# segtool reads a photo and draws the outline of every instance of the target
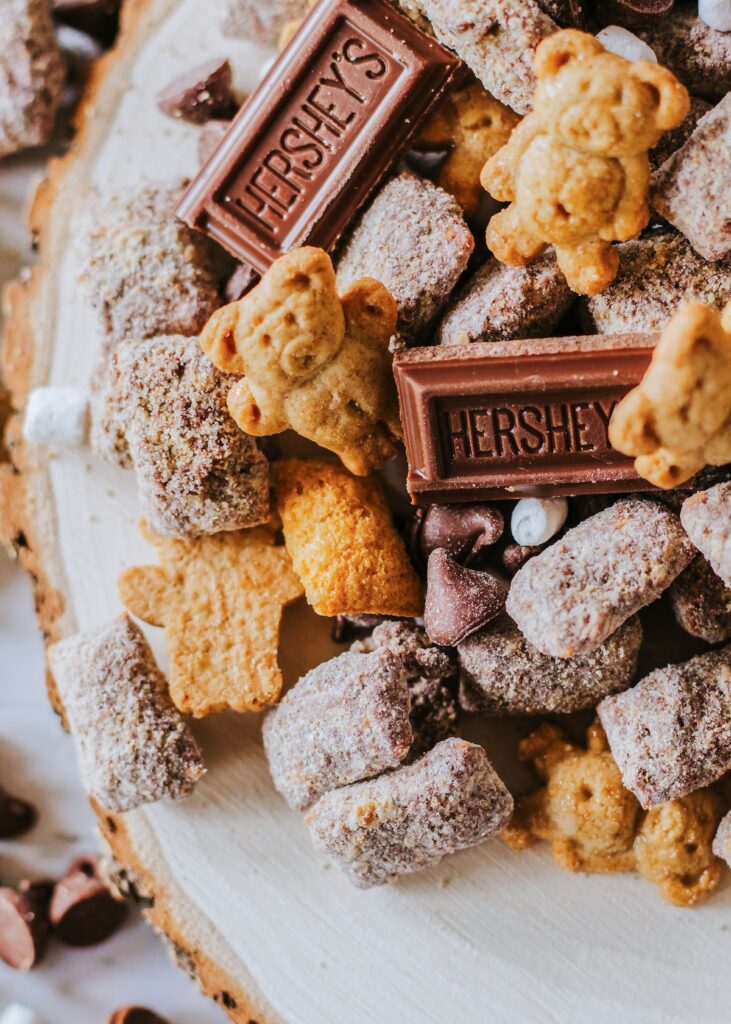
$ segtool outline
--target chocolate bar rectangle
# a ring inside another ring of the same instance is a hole
[[[408,489],[414,503],[452,502],[624,491],[649,488],[635,473],[632,459],[614,450],[608,442],[608,422],[618,401],[643,378],[658,336],[653,333],[512,341],[403,350],[395,356],[394,367],[409,466]]]
[[[205,232],[263,275],[276,258],[293,247],[309,243],[329,250],[462,64],[385,0],[322,0],[311,11],[300,30],[240,112],[223,141],[182,198],[176,213],[189,225]]]

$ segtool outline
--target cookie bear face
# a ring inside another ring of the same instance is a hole
[[[632,62],[604,50],[600,42],[587,34],[565,30],[544,41],[537,54],[536,71],[538,81],[534,110],[545,117],[547,130],[569,147],[587,153],[620,157],[637,155],[656,145],[663,131],[678,123],[687,104],[685,90],[668,70],[650,62]]]

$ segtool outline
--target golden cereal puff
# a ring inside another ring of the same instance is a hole
[[[408,617],[419,616],[423,609],[421,584],[408,556],[403,542],[394,526],[379,483],[374,479],[357,478],[338,465],[318,460],[306,461],[292,459],[274,464],[275,491],[286,544],[295,571],[304,586],[307,599],[318,614],[329,616],[340,614],[378,614]]]
[[[285,548],[274,544],[273,532],[266,528],[225,533],[188,540],[177,540],[155,536],[143,527],[146,536],[157,548],[160,564],[128,568],[119,579],[120,598],[129,611],[150,624],[164,627],[170,663],[170,694],[179,711],[199,717],[228,708],[238,712],[257,711],[278,701],[283,680],[276,660],[282,609],[303,594]]]

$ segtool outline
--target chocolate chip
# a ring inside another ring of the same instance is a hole
[[[127,909],[126,905],[112,896],[98,876],[96,861],[86,857],[73,863],[66,876],[57,883],[52,894],[49,910],[49,916],[55,935],[65,944],[78,947],[95,945],[108,939],[120,926],[126,915]]]
[[[36,823],[38,815],[32,804],[14,797],[8,793],[0,786],[0,840],[15,838],[30,830]]]
[[[596,17],[604,25],[614,24],[630,26],[636,26],[645,24],[655,18],[668,13],[674,5],[674,0],[603,0],[594,4]]]
[[[251,267],[245,264],[240,264],[225,284],[224,289],[225,298],[229,302],[234,302],[239,300],[255,287],[261,279],[259,274]]]
[[[585,5],[581,0],[538,0],[539,7],[563,28],[581,28],[585,27],[587,20]]]
[[[108,1024],[168,1024],[165,1020],[153,1011],[143,1007],[137,1006],[126,1006],[115,1011],[109,1018]]]
[[[429,558],[427,572],[427,589],[424,613],[424,627],[431,641],[442,646],[454,646],[497,616],[504,606],[506,598],[506,587],[494,575],[461,566],[443,547],[432,552]]]
[[[23,971],[30,970],[41,958],[45,949],[47,934],[47,924],[34,899],[29,895],[17,892],[10,888],[2,887],[0,891],[0,958],[12,968]]]
[[[121,0],[52,0],[53,14],[58,21],[85,33],[106,46],[112,43],[117,33]]]
[[[487,504],[468,505],[430,505],[418,518],[418,552],[423,561],[427,562],[432,551],[443,547],[456,560],[465,564],[473,563],[486,548],[496,543],[502,535],[504,524],[503,515],[495,508]]]
[[[157,106],[164,113],[176,119],[181,119],[195,125],[201,125],[213,120],[231,118],[236,111],[237,105],[232,86],[232,71],[230,63],[226,60],[219,60],[209,62],[188,72],[176,79],[157,95]]]
[[[502,561],[505,568],[511,575],[515,574],[529,559],[543,550],[543,545],[534,546],[514,544],[507,545],[502,554]]]

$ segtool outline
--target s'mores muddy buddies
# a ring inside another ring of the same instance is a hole
[[[50,649],[50,665],[91,796],[114,814],[189,793],[206,768],[182,714],[202,719],[207,744],[239,714],[261,714],[241,741],[263,752],[272,782],[235,793],[241,801],[265,800],[360,889],[387,883],[500,835],[514,851],[544,839],[561,868],[589,872],[637,871],[675,905],[694,906],[717,888],[731,847],[723,776],[731,764],[731,527],[731,240],[729,236],[731,33],[712,28],[687,4],[526,0],[324,0],[308,18],[306,0],[226,0],[215,15],[232,44],[204,66],[165,68],[149,102],[173,144],[165,179],[99,189],[84,205],[71,255],[96,367],[91,380],[76,382],[54,475],[79,465],[90,391],[91,449],[115,470],[134,469],[150,559],[123,552],[118,604],[164,637],[164,672],[128,616],[61,640]],[[39,98],[33,81],[16,129],[0,97],[0,138],[42,138],[59,87],[47,49],[48,93]],[[25,443],[53,448],[52,390],[27,402]],[[285,49],[235,116],[242,92],[256,80],[240,55],[279,38]],[[27,7],[13,61],[35,64],[26,29],[38,5],[11,0],[14,14]],[[231,746],[210,768],[214,788],[240,753]],[[115,529],[126,530],[138,509],[115,509]],[[199,149],[207,159],[192,182],[185,164]],[[493,884],[500,885],[501,858],[489,858]]]

